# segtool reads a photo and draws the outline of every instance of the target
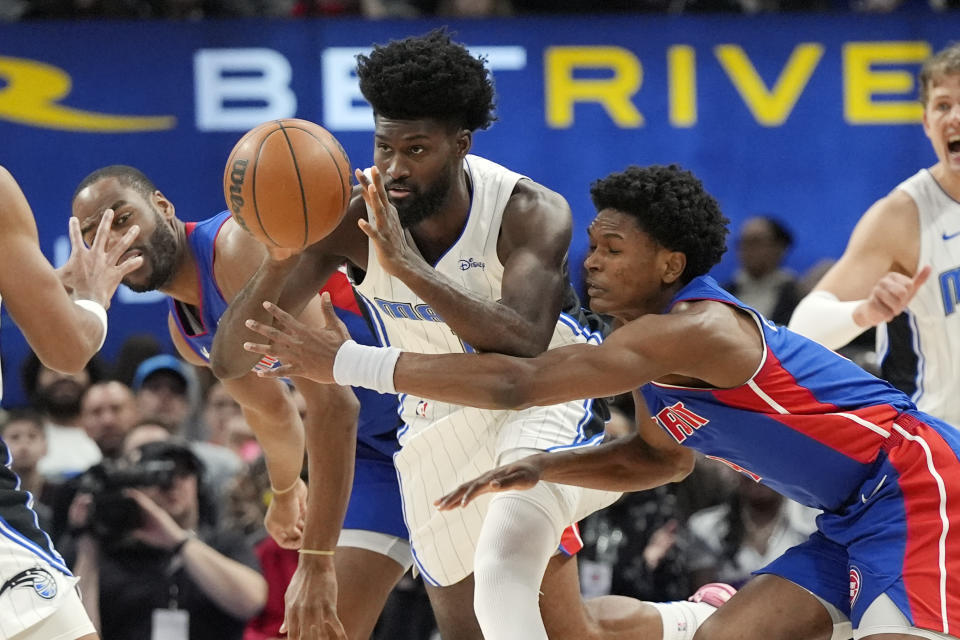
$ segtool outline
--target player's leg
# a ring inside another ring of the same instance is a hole
[[[401,502],[395,469],[391,458],[363,446],[361,442],[358,446],[353,483],[342,530],[338,541],[335,562],[338,584],[338,614],[350,640],[366,640],[370,637],[390,592],[413,562],[407,531],[403,518]]]
[[[390,592],[406,571],[405,567],[389,556],[363,548],[346,546],[337,546],[335,562],[338,579],[338,616],[351,640],[365,640],[370,637]]]
[[[60,596],[60,602],[54,612],[35,624],[11,636],[9,640],[49,640],[53,638],[60,640],[100,640],[86,612],[75,588],[71,588]]]
[[[484,636],[478,623],[474,610],[474,579],[471,575],[453,585],[447,586],[437,586],[426,583],[426,589],[432,608],[439,633],[442,638],[449,638],[459,640],[484,640]]]
[[[695,640],[829,640],[834,637],[834,622],[829,611],[819,599],[804,588],[782,577],[766,573],[750,581],[727,602],[706,620],[694,636]]]

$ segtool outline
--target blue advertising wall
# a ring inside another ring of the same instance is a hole
[[[551,18],[453,22],[456,38],[489,57],[498,93],[498,122],[475,137],[475,151],[530,176],[567,196],[577,219],[570,259],[576,271],[585,251],[585,228],[594,214],[587,191],[592,180],[631,164],[680,163],[702,178],[736,228],[747,215],[764,212],[782,217],[797,233],[788,264],[801,271],[823,256],[837,256],[860,213],[904,178],[936,161],[922,130],[914,80],[921,60],[956,37],[960,21],[956,14],[891,16],[819,15]],[[224,208],[220,180],[227,154],[243,132],[266,119],[295,116],[319,122],[335,133],[357,167],[371,163],[372,119],[352,76],[353,57],[372,43],[422,33],[440,24],[434,21],[297,21],[12,23],[0,25],[0,161],[17,177],[34,209],[44,253],[59,265],[67,255],[66,224],[73,188],[87,173],[106,164],[129,163],[149,174],[186,221],[204,219]],[[110,335],[103,351],[109,360],[128,335],[149,330],[165,340],[165,308],[158,296],[121,290],[110,311]],[[12,322],[5,318],[1,333],[7,407],[23,402],[17,371],[27,349]],[[733,273],[732,250],[714,273],[721,279]]]

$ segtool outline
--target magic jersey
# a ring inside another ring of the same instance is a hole
[[[928,170],[923,169],[896,187],[910,196],[918,206],[920,245],[918,269],[930,264],[933,271],[928,281],[920,288],[903,313],[890,323],[878,325],[877,348],[883,377],[909,395],[921,410],[954,425],[960,425],[960,360],[955,354],[960,354],[960,213],[960,204],[946,193]]]
[[[653,382],[640,388],[655,421],[678,442],[728,464],[800,503],[834,512],[856,496],[882,450],[904,437],[893,423],[905,411],[916,409],[905,394],[820,345],[771,322],[721,288],[711,277],[697,277],[679,292],[672,303],[697,300],[716,300],[742,309],[753,315],[763,337],[763,354],[756,372],[745,384],[729,389],[681,387]],[[960,434],[946,424],[938,423],[946,439],[960,442]]]
[[[503,213],[518,181],[525,177],[488,160],[469,154],[464,163],[472,186],[471,203],[466,225],[460,236],[433,267],[462,289],[491,300],[499,300],[504,269],[497,254],[497,246]],[[371,244],[366,274],[357,288],[374,318],[374,327],[382,343],[412,352],[433,354],[470,353],[475,350],[457,335],[430,306],[401,281],[382,269]],[[400,414],[404,423],[400,433],[401,447],[410,435],[461,410],[461,406],[400,394]],[[575,309],[558,317],[549,348],[575,343],[600,342],[600,334],[588,328],[577,303]],[[584,424],[593,418],[588,407],[583,419]]]
[[[217,235],[230,216],[230,211],[224,211],[204,221],[186,223],[186,229],[188,244],[196,259],[201,295],[199,309],[168,297],[169,307],[181,335],[194,351],[205,360],[209,360],[216,329],[222,316],[228,307],[228,303],[217,285],[214,268]],[[361,406],[358,422],[358,454],[367,448],[388,458],[397,450],[396,429],[398,422],[395,410],[395,397],[358,387],[353,387]],[[351,285],[344,272],[336,271],[321,290],[329,292],[337,315],[346,325],[352,339],[361,344],[378,346],[359,307]],[[257,366],[272,366],[276,361],[266,356]]]

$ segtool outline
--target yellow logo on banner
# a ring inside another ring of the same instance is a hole
[[[137,116],[108,114],[72,108],[58,103],[70,93],[73,84],[70,76],[60,68],[32,60],[0,56],[0,81],[6,81],[6,86],[0,87],[0,118],[32,126],[62,130],[98,133],[111,133],[166,130],[176,126],[176,118],[172,116]]]

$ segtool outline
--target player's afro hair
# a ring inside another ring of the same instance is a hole
[[[369,56],[359,55],[357,72],[361,91],[377,115],[400,120],[437,119],[471,131],[488,128],[494,120],[494,92],[491,74],[485,66],[485,58],[472,56],[463,45],[452,41],[448,32],[441,27],[423,35],[390,42],[386,45],[377,45]]]
[[[110,165],[96,170],[83,179],[77,187],[71,200],[74,201],[81,191],[91,185],[103,179],[111,177],[117,178],[120,183],[128,187],[132,187],[149,201],[150,198],[157,189],[154,183],[144,174],[139,170],[129,165]]]
[[[675,165],[665,166],[654,165],[649,167],[630,166],[625,171],[611,174],[591,184],[591,196],[597,211],[613,209],[633,217],[639,228],[668,250],[684,252],[687,262],[681,281],[685,284],[695,277],[707,273],[720,259],[725,252],[728,220],[721,212],[715,199],[705,191],[701,182],[691,173]]]

